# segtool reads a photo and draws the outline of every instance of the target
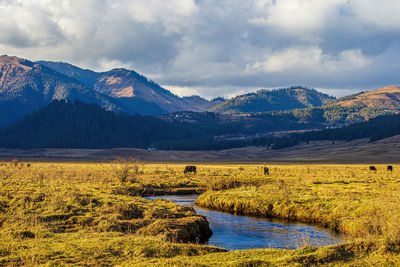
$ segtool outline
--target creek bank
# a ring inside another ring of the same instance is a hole
[[[307,245],[316,246],[323,246],[342,243],[344,239],[328,230],[314,225],[308,225],[303,223],[250,216],[241,216],[215,210],[202,208],[193,204],[199,195],[168,195],[166,196],[159,196],[145,197],[148,199],[153,199],[161,198],[172,201],[183,206],[193,206],[197,214],[201,215],[206,217],[213,234],[206,244],[233,250],[253,249],[266,248],[293,249]]]
[[[205,188],[197,187],[184,187],[170,188],[160,187],[148,185],[149,186],[137,185],[131,186],[118,186],[113,188],[112,193],[117,195],[136,196],[144,197],[153,196],[176,195],[185,195],[200,194],[205,192],[206,190]]]

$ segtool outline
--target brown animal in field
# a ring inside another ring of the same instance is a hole
[[[374,166],[370,166],[369,169],[371,171],[377,171],[376,167]]]
[[[269,175],[269,171],[268,167],[264,167],[264,175]]]
[[[387,171],[393,172],[391,171],[393,171],[393,167],[390,165],[387,166]]]
[[[196,173],[197,169],[196,171],[196,166],[186,166],[184,171],[185,175],[187,173]]]

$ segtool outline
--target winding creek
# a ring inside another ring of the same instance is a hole
[[[294,249],[306,243],[313,246],[323,246],[341,243],[345,241],[344,237],[337,234],[333,233],[327,229],[313,225],[295,222],[291,222],[273,219],[263,218],[248,216],[240,216],[218,211],[202,208],[195,205],[195,201],[199,195],[174,195],[146,197],[151,200],[158,198],[169,200],[181,205],[188,205],[193,206],[197,213],[205,216],[209,222],[213,233],[212,237],[208,240],[208,244],[232,250],[267,248]]]

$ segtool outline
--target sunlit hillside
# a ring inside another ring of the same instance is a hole
[[[350,106],[361,105],[373,107],[380,107],[389,110],[400,110],[400,87],[392,85],[394,86],[389,86],[385,87],[375,90],[365,92],[351,96],[343,98],[334,103],[341,106],[349,107]]]

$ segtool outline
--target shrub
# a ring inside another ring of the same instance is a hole
[[[118,158],[113,161],[111,165],[114,172],[117,177],[117,178],[121,183],[125,183],[130,177],[130,181],[134,182],[135,180],[135,176],[138,174],[139,170],[139,162],[137,159],[131,158]]]

